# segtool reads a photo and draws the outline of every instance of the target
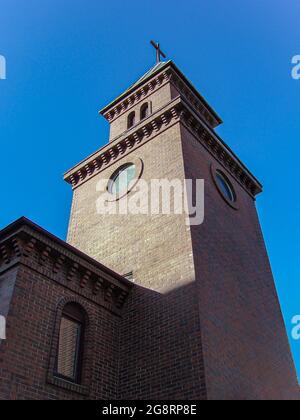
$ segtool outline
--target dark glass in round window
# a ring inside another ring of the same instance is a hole
[[[108,192],[114,195],[119,195],[124,192],[127,191],[130,184],[135,178],[136,176],[136,168],[134,164],[128,164],[124,166],[123,166],[117,170],[111,178],[108,185]]]
[[[219,187],[222,193],[229,201],[234,202],[236,201],[236,195],[232,186],[228,179],[227,179],[225,175],[224,175],[219,171],[217,171],[216,174],[216,179]]]

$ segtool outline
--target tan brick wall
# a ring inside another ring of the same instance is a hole
[[[99,195],[96,189],[99,179],[109,177],[122,164],[139,158],[143,160],[144,166],[143,179],[147,181],[154,179],[184,179],[184,173],[179,125],[177,124],[127,156],[120,162],[113,165],[75,190],[68,240],[73,245],[121,274],[133,271],[138,284],[157,290],[167,290],[194,280],[194,274],[190,230],[185,223],[186,215],[161,215],[157,216],[137,215],[96,215],[96,201]]]
[[[95,189],[100,178],[108,178],[121,164],[142,158],[144,165],[143,179],[149,181],[153,179],[184,179],[184,170],[179,122],[112,166],[80,186],[75,190],[68,241],[73,245],[121,274],[133,271],[136,284],[124,309],[120,327],[120,342],[119,399],[206,399],[205,375],[203,365],[201,335],[190,228],[186,226],[186,215],[130,216],[102,216],[96,214],[96,202],[99,193]]]

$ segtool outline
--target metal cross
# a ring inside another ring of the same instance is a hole
[[[161,61],[161,55],[164,58],[166,58],[166,56],[162,51],[160,48],[160,44],[158,43],[153,42],[155,41],[151,41],[151,45],[156,49],[156,59],[157,63],[160,63]]]

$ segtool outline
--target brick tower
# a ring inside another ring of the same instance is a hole
[[[215,128],[222,122],[219,117],[172,61],[160,62],[120,96],[100,112],[110,122],[110,136],[109,143],[66,173],[65,180],[73,186],[74,194],[68,236],[68,243],[122,275],[130,273],[135,285],[125,306],[120,326],[120,372],[118,398],[123,399],[177,399],[291,399],[296,397],[296,376],[275,287],[255,206],[255,196],[263,190],[260,183],[215,132]],[[153,179],[205,179],[205,221],[199,225],[186,225],[186,214],[101,215],[96,212],[99,180],[108,179],[115,180],[121,168],[129,168],[130,164],[135,170],[134,176],[149,182]]]

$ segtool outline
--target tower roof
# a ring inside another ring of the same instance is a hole
[[[158,63],[148,71],[124,92],[109,104],[99,111],[100,114],[103,115],[111,108],[113,107],[119,102],[149,80],[156,75],[169,67],[179,75],[179,76],[188,86],[204,105],[211,113],[214,117],[216,121],[216,125],[222,124],[222,120],[219,116],[194,86],[190,81],[179,69],[172,60],[164,62],[160,62]]]
[[[110,103],[102,109],[98,112],[103,115],[104,113],[118,102],[121,100],[142,84],[152,77],[165,67],[166,65],[171,63],[171,60],[164,62],[163,61],[158,63],[148,71],[121,94]]]
[[[138,86],[149,78],[156,74],[156,73],[165,67],[165,65],[171,63],[171,60],[164,62],[162,61],[158,63],[148,71],[132,85],[127,89],[127,91],[131,91],[133,89]]]

